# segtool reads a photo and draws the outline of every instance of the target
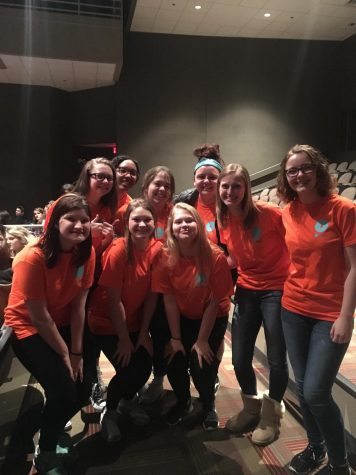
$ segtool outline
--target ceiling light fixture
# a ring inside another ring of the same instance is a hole
[[[197,10],[200,10],[202,8],[201,5],[195,5],[195,7],[193,7]]]
[[[272,17],[271,16],[271,14],[267,12],[264,14],[265,19],[266,18]]]

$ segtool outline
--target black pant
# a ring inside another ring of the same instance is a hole
[[[152,358],[144,347],[141,346],[132,354],[129,366],[123,367],[114,359],[114,355],[117,350],[118,344],[118,339],[116,335],[96,335],[97,341],[101,349],[114,368],[116,373],[108,385],[106,406],[108,410],[116,410],[119,401],[123,398],[128,399],[132,399],[137,392],[147,381],[150,375],[152,367]],[[135,345],[138,338],[138,332],[130,333],[131,342]]]
[[[170,338],[170,332],[166,315],[163,298],[163,294],[159,294],[156,308],[151,321],[150,329],[153,345],[153,372],[155,376],[164,376],[167,371],[164,353],[167,344]]]
[[[226,331],[228,316],[217,318],[214,325],[209,338],[209,344],[215,355],[213,362],[209,365],[204,359],[202,369],[199,365],[198,358],[196,352],[190,350],[197,340],[202,320],[194,320],[181,316],[181,334],[182,342],[186,352],[186,357],[180,351],[174,356],[167,368],[168,378],[176,396],[178,402],[184,404],[190,397],[190,382],[189,371],[195,386],[199,393],[204,412],[213,408],[215,399],[214,390],[214,386],[220,362],[216,356]]]
[[[40,433],[39,446],[41,450],[49,451],[55,450],[59,436],[63,430],[65,425],[88,400],[91,390],[91,384],[90,377],[86,363],[86,343],[84,347],[83,382],[81,383],[78,379],[75,383],[71,378],[68,370],[60,356],[45,342],[39,334],[36,334],[20,340],[13,338],[13,346],[15,354],[28,371],[34,376],[44,389],[46,399],[40,426]],[[69,349],[70,347],[70,327],[66,326],[58,329]]]

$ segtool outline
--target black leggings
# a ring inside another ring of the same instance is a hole
[[[153,370],[154,376],[163,377],[167,371],[164,353],[166,346],[170,339],[170,332],[166,315],[163,298],[163,294],[159,294],[156,308],[151,321],[150,330],[153,346]]]
[[[152,358],[144,347],[140,346],[132,355],[129,365],[125,367],[121,367],[114,358],[114,355],[117,350],[118,344],[118,339],[116,335],[97,335],[96,338],[99,346],[114,368],[116,373],[111,380],[108,386],[106,406],[108,410],[116,410],[119,401],[123,398],[128,400],[133,398],[137,392],[147,381],[151,373],[152,365]],[[134,347],[138,338],[138,332],[130,333],[130,337]]]
[[[91,383],[86,362],[86,343],[84,347],[83,382],[78,381],[74,382],[71,378],[69,372],[62,359],[42,338],[38,333],[20,340],[13,338],[13,350],[20,361],[42,386],[45,392],[45,404],[40,425],[40,433],[39,446],[42,451],[55,451],[59,436],[64,429],[65,425],[88,400],[91,389]],[[70,349],[70,326],[58,328],[59,332]]]
[[[216,356],[224,337],[227,325],[228,316],[217,318],[214,325],[209,338],[209,344],[215,355],[213,362],[209,365],[204,359],[202,369],[199,365],[198,358],[196,352],[190,350],[197,340],[202,320],[194,320],[181,316],[181,334],[182,342],[186,352],[186,357],[180,351],[174,356],[167,368],[168,378],[176,396],[178,403],[185,403],[190,397],[190,382],[189,371],[195,386],[199,393],[204,412],[213,408],[215,399],[214,390],[214,386],[220,362]]]

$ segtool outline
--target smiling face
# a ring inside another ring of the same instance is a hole
[[[302,152],[291,155],[287,161],[285,167],[285,171],[288,183],[291,189],[297,193],[300,198],[313,198],[313,196],[318,197],[318,193],[316,187],[316,172],[309,156],[305,152]],[[291,173],[294,176],[290,176]]]
[[[62,215],[58,223],[59,239],[60,245],[62,250],[70,250],[82,242],[87,239],[90,233],[90,219],[84,209],[74,209]]]
[[[15,255],[23,249],[25,245],[25,243],[21,241],[21,239],[7,232],[6,237],[6,241],[9,247],[10,251],[12,255]]]
[[[185,245],[185,246],[193,243],[198,235],[198,228],[197,223],[193,215],[188,211],[184,209],[177,208],[174,211],[172,226],[172,233],[180,245]]]
[[[217,186],[217,182],[219,175],[219,171],[215,167],[211,166],[201,166],[196,172],[194,178],[194,185],[199,193],[203,200],[207,202],[212,202],[216,199]]]
[[[134,186],[137,180],[137,175],[138,175],[136,166],[134,162],[130,160],[123,160],[116,168],[116,174],[118,186],[119,191],[125,191],[129,190],[133,186]]]
[[[150,211],[142,207],[138,207],[130,213],[128,220],[128,226],[129,232],[134,243],[138,243],[144,241],[148,241],[152,235],[154,230],[154,220],[152,215]]]
[[[236,174],[230,174],[225,176],[221,179],[219,189],[219,193],[221,200],[228,208],[236,210],[241,210],[241,205],[245,196],[246,190],[246,185],[244,180],[240,175],[235,173]]]
[[[113,186],[113,174],[112,169],[108,166],[104,164],[94,164],[91,169],[89,173],[89,195],[91,200],[99,200],[110,192]],[[92,175],[97,174],[99,175]]]
[[[170,201],[172,193],[171,192],[171,185],[170,178],[165,172],[161,171],[162,172],[157,173],[144,192],[145,196],[151,205],[158,211],[164,208],[166,204]]]

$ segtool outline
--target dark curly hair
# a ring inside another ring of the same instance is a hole
[[[304,153],[308,156],[311,162],[315,166],[316,178],[316,188],[320,197],[328,196],[333,192],[335,185],[333,178],[329,172],[328,165],[328,161],[321,151],[309,145],[303,144],[304,145],[296,144],[288,151],[281,163],[277,178],[277,190],[278,194],[283,201],[287,203],[294,200],[297,196],[296,192],[292,190],[288,182],[285,172],[285,166],[290,157],[295,154]]]
[[[219,144],[210,144],[206,143],[197,148],[193,150],[193,155],[198,158],[198,162],[199,161],[206,158],[211,158],[215,160],[223,165],[225,165],[220,153],[220,148]]]
[[[140,170],[138,161],[134,159],[128,155],[116,155],[111,161],[112,164],[115,169],[119,167],[121,163],[127,160],[133,162],[136,168],[137,173],[136,180],[136,184],[138,180],[140,175]]]

